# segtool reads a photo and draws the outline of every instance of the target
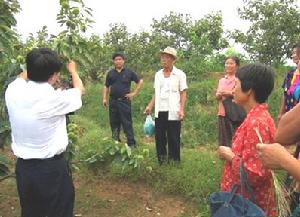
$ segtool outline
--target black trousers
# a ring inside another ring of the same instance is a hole
[[[155,119],[155,133],[156,147],[157,155],[159,163],[161,163],[165,160],[166,160],[168,154],[168,160],[179,161],[180,161],[180,137],[181,125],[181,121],[173,121],[168,120],[168,112],[159,112],[158,116],[159,117]],[[168,152],[167,154],[167,149],[166,147],[168,144]]]
[[[111,126],[113,140],[120,141],[120,134],[121,124],[122,126],[125,134],[127,138],[127,144],[130,146],[135,146],[136,142],[134,138],[134,133],[132,123],[131,104],[130,100],[126,99],[114,99],[110,98],[109,107],[110,126]]]
[[[218,138],[219,146],[226,146],[231,147],[232,141],[233,136],[235,131],[233,124],[228,117],[224,116],[218,116]]]
[[[41,160],[37,159],[27,160],[17,159],[16,170],[17,187],[20,200],[21,210],[21,217],[73,217],[73,211],[75,195],[74,188],[72,180],[67,163],[63,157],[53,159]]]

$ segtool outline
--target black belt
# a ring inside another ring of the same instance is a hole
[[[36,161],[37,162],[52,161],[62,159],[64,156],[64,151],[63,153],[56,155],[54,155],[54,156],[50,158],[38,159],[39,158],[25,159],[19,158],[17,159],[25,162],[32,162]]]
[[[117,98],[113,97],[110,97],[110,99],[115,100],[121,101],[124,100],[128,100],[128,98],[126,97],[121,97]]]

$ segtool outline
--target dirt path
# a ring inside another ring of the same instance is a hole
[[[104,178],[92,176],[82,176],[75,174],[74,180],[76,191],[75,216],[80,217],[155,217],[159,216],[164,217],[195,217],[197,212],[196,205],[179,197],[154,192],[152,189],[140,183],[138,184],[129,183],[121,180],[119,181],[115,181],[105,180]],[[19,203],[16,190],[15,178],[11,178],[0,182],[0,217],[20,217],[20,212]]]

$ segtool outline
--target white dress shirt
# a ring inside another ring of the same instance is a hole
[[[178,69],[174,66],[173,67],[173,68],[169,78],[170,78],[169,83],[168,106],[168,120],[179,120],[179,115],[178,113],[180,109],[180,92],[181,92],[187,89],[186,75],[185,74],[182,70]],[[160,110],[160,109],[161,101],[160,103],[162,93],[161,92],[161,83],[165,79],[164,76],[163,69],[162,69],[155,73],[154,87],[155,89],[155,117],[158,118],[158,114]]]
[[[28,82],[21,78],[18,78],[10,84],[6,90],[5,97],[12,133],[12,150],[17,157],[24,159],[41,159],[50,158],[65,151],[68,144],[68,138],[66,124],[66,119],[65,115],[78,109],[82,106],[80,89],[74,88],[62,91],[60,90],[55,90],[48,82],[40,83],[29,81]]]
[[[169,111],[169,106],[170,88],[171,88],[170,81],[170,77],[165,78],[165,76],[160,82],[160,94],[159,105],[158,110],[161,111],[166,112],[164,111]]]

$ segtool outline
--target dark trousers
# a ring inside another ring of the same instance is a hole
[[[173,121],[168,120],[168,112],[159,112],[158,116],[159,117],[155,119],[155,133],[156,147],[157,155],[159,163],[162,163],[166,158],[168,154],[168,160],[179,161],[180,161],[180,137],[181,125],[181,121]],[[167,149],[166,147],[168,144],[168,152],[167,154]]]
[[[61,157],[57,159],[38,160],[40,159],[27,160],[17,159],[16,170],[17,187],[20,200],[21,210],[21,217],[73,217],[73,209],[75,196],[73,184],[65,158]]]
[[[229,118],[222,116],[218,116],[218,138],[219,146],[226,146],[231,147],[233,135],[234,135],[235,129],[232,123]]]
[[[112,99],[111,97],[109,104],[109,112],[110,122],[112,133],[113,140],[120,141],[120,129],[122,124],[122,126],[125,134],[127,138],[127,144],[130,146],[135,146],[136,144],[134,137],[134,135],[132,123],[131,104],[130,100],[126,99]]]

